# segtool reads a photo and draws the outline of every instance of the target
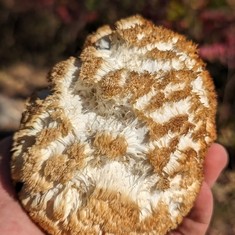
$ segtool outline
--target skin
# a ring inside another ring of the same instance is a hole
[[[205,159],[204,170],[205,178],[200,192],[193,208],[188,216],[183,221],[177,230],[171,232],[167,235],[204,235],[209,227],[213,210],[213,198],[211,188],[225,167],[226,166],[228,157],[224,147],[218,144],[213,144],[209,149]],[[10,156],[11,158],[10,150],[12,142],[12,138],[6,138],[0,142],[0,234],[11,235],[27,235],[31,234],[38,235],[46,234],[38,228],[31,220],[24,211],[17,200],[13,185],[10,176]]]

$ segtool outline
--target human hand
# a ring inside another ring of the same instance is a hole
[[[0,142],[0,234],[9,235],[30,235],[28,234],[40,235],[44,234],[31,220],[17,201],[15,192],[11,181],[10,172],[10,151],[12,140],[8,138]],[[211,219],[213,208],[213,199],[210,187],[211,188],[225,166],[227,162],[227,154],[224,148],[218,144],[213,144],[208,151],[205,161],[205,165],[204,169],[205,179],[200,192],[191,213],[185,218],[177,230],[171,232],[170,235],[204,235],[209,225]]]
[[[188,216],[184,218],[184,219],[180,226],[175,230],[169,233],[168,235],[205,235],[210,223],[213,211],[213,196],[211,190],[211,188],[215,182],[226,165],[228,160],[227,152],[225,151],[224,147],[220,145],[215,143],[209,149],[206,156],[204,166],[204,181],[202,185],[201,189],[194,206]]]
[[[10,156],[11,158],[10,150],[12,142],[12,138],[8,138],[0,141],[0,234],[7,235],[42,235],[44,234],[31,220],[25,212],[17,200],[16,195],[14,188],[12,184],[10,173]]]

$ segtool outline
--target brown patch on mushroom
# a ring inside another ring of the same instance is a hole
[[[95,224],[99,225],[104,233],[121,234],[128,234],[131,232],[136,230],[136,227],[139,221],[139,209],[138,205],[131,200],[128,196],[115,191],[100,188],[96,188],[94,192],[91,195],[85,207],[81,209],[78,213],[78,218],[80,222],[84,225],[89,224],[91,220]],[[80,231],[86,230],[85,226]]]
[[[191,94],[189,93],[193,91],[192,90],[189,86],[187,87],[186,88],[182,90],[178,90],[171,93],[167,98],[166,102],[175,102],[179,101],[183,99],[185,99]]]
[[[148,93],[152,88],[155,82],[152,75],[146,72],[141,74],[138,73],[133,71],[129,73],[129,77],[126,82],[126,84],[124,88],[124,91],[126,94],[131,93],[131,103],[133,103],[139,98]]]
[[[80,168],[82,168],[84,166],[84,162],[83,161],[86,156],[85,151],[85,145],[78,142],[77,143],[73,143],[70,145],[68,147],[65,152],[69,157],[70,158],[74,158],[74,159],[76,162],[76,166]]]
[[[155,48],[151,50],[146,53],[146,57],[150,59],[157,59],[161,58],[161,60],[170,60],[176,57],[176,53],[173,52],[173,53],[170,51],[160,51],[159,49]]]
[[[152,166],[154,167],[154,171],[161,175],[162,175],[163,171],[162,171],[165,166],[169,161],[170,159],[170,155],[172,151],[171,149],[167,147],[163,147],[161,148],[155,147],[154,149],[147,154],[149,160]]]
[[[170,84],[174,85],[178,84],[185,83],[188,85],[189,85],[191,81],[195,80],[197,77],[197,73],[195,71],[191,70],[171,70],[167,72],[166,73],[163,80],[162,81],[161,80],[159,85],[163,85],[165,86],[161,88],[163,89],[166,85]],[[187,78],[186,80],[184,79]]]
[[[145,33],[151,33],[152,29],[151,25],[149,28],[147,25],[137,25],[136,27],[132,27],[127,29],[117,30],[118,34],[122,36],[122,37],[126,42],[131,44],[135,44],[140,47],[142,47],[146,46],[149,42],[147,38],[145,37],[142,38],[144,39],[138,40],[138,34],[142,35],[143,30],[144,28]]]
[[[127,148],[127,143],[125,137],[121,135],[114,137],[111,134],[107,133],[97,133],[95,136],[93,144],[96,149],[97,154],[100,155],[104,155],[113,159],[120,157],[125,155]]]
[[[178,115],[172,118],[168,121],[161,124],[155,122],[150,118],[146,118],[145,117],[144,122],[145,120],[149,128],[149,138],[152,140],[157,139],[163,136],[169,132],[169,131],[174,132],[179,132],[184,131],[184,128],[188,128],[188,123],[189,125],[188,119],[188,115],[186,114],[181,114],[183,115]]]
[[[97,72],[100,68],[103,62],[103,59],[100,57],[98,57],[94,54],[96,54],[96,49],[93,47],[90,46],[85,48],[84,49],[80,57],[81,57],[84,66],[81,67],[79,75],[80,79],[86,81],[90,82],[93,81],[94,77],[97,73]]]
[[[73,63],[75,62],[75,58],[71,57],[68,60],[64,61],[62,61],[58,63],[53,67],[48,75],[48,79],[51,84],[51,85],[55,86],[59,83],[64,79],[64,75],[68,72],[68,64]],[[56,80],[56,84],[55,82]]]
[[[42,130],[38,135],[36,139],[37,144],[41,146],[42,147],[46,147],[48,144],[49,143],[55,140],[56,139],[58,139],[61,135],[61,133],[59,129],[57,128],[46,128]]]
[[[183,188],[186,188],[193,184],[194,181],[199,178],[203,178],[202,173],[203,175],[203,169],[202,160],[199,160],[198,158],[198,154],[194,149],[190,148],[189,148],[182,151],[185,157],[179,161],[182,165],[183,163],[185,167],[181,169],[181,170],[180,174],[182,175],[182,179],[181,184]],[[202,156],[202,151],[199,156],[203,157]]]
[[[158,109],[163,106],[166,101],[164,92],[160,92],[158,93],[154,96],[151,99],[145,108],[144,108],[146,112],[151,112],[157,109]]]
[[[117,71],[112,71],[105,75],[101,81],[100,80],[100,85],[102,93],[102,97],[107,98],[111,98],[118,95],[122,92],[123,88],[119,84],[121,76],[122,76],[123,70],[115,70]]]
[[[67,167],[66,164],[67,160],[68,160],[66,155],[55,155],[51,157],[45,162],[45,166],[43,172],[46,178],[48,178],[49,181],[58,181],[62,178]]]
[[[189,95],[191,91],[191,90],[188,86],[187,88],[183,90],[179,90],[172,92],[169,96],[165,97],[165,95],[163,91],[158,93],[153,97],[151,99],[146,107],[144,108],[146,112],[150,112],[154,111],[158,109],[167,103],[171,103],[179,101],[183,99],[186,99]]]
[[[206,134],[205,133],[206,125],[205,123],[201,125],[197,130],[192,133],[192,138],[194,142],[195,140],[195,142],[205,138]]]
[[[170,188],[170,180],[166,177],[168,176],[163,176],[163,174],[157,183],[156,182],[154,189],[155,189],[159,190],[164,191]]]

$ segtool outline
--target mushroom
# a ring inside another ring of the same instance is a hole
[[[203,164],[206,151],[216,137],[215,117],[216,109],[216,96],[212,80],[197,52],[196,45],[183,36],[157,25],[137,15],[116,22],[115,27],[103,26],[94,33],[87,37],[80,59],[72,57],[55,65],[49,76],[50,87],[47,95],[33,97],[29,100],[22,118],[20,129],[14,136],[12,164],[12,177],[14,182],[22,185],[19,195],[19,199],[31,218],[49,234],[165,234],[179,225],[192,207],[199,191],[203,178]]]

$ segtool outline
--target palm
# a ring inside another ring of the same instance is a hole
[[[11,141],[9,138],[4,140],[0,144],[0,234],[23,235],[33,234],[36,235],[40,235],[44,234],[30,219],[21,207],[17,200],[12,184],[10,176],[10,151]],[[179,228],[171,233],[175,235],[189,234],[194,235],[204,235],[209,225],[213,208],[213,197],[210,188],[218,177],[225,165],[226,165],[227,157],[226,153],[223,147],[217,144],[213,144],[209,150],[205,162],[205,181],[202,186],[200,193],[194,207],[191,212],[183,221]]]

